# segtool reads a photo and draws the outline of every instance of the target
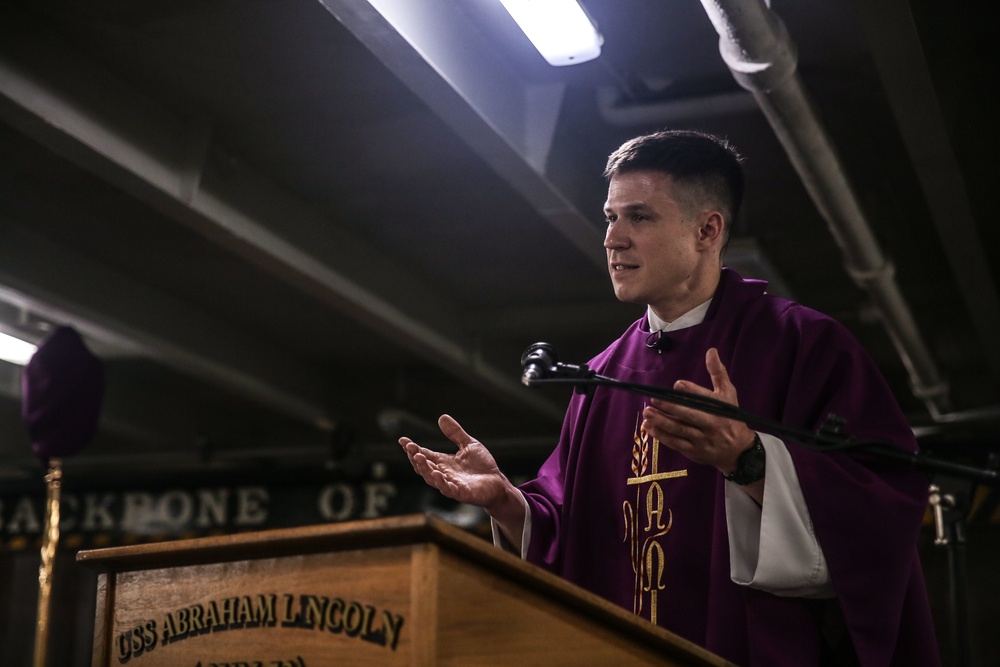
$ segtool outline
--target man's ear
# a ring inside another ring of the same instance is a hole
[[[721,214],[717,211],[706,211],[702,213],[698,231],[698,240],[706,245],[711,245],[717,241],[721,241],[724,233],[724,220]]]

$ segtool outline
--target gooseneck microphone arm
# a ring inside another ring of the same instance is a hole
[[[829,415],[818,431],[814,432],[788,426],[780,422],[756,416],[733,405],[716,399],[686,392],[624,381],[598,374],[586,365],[560,364],[552,347],[546,343],[535,343],[527,348],[522,357],[522,383],[529,387],[557,384],[570,385],[581,393],[597,386],[605,386],[695,409],[705,413],[742,422],[756,430],[770,434],[787,441],[794,441],[805,447],[825,452],[844,451],[859,451],[882,458],[906,463],[919,470],[940,473],[969,479],[993,486],[1000,484],[1000,477],[997,470],[966,465],[905,451],[887,442],[873,439],[857,439],[844,432],[844,421],[835,415]]]

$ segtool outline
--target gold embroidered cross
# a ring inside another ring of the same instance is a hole
[[[634,444],[631,468],[633,475],[626,480],[627,486],[636,486],[635,505],[626,500],[623,505],[626,532],[625,541],[631,540],[632,566],[636,576],[634,612],[638,614],[642,611],[644,593],[649,593],[651,622],[657,623],[658,591],[666,589],[662,579],[665,567],[663,549],[658,539],[670,531],[673,519],[672,511],[665,507],[665,498],[660,481],[688,476],[687,469],[659,472],[659,441],[650,437],[641,427],[642,413],[641,409],[637,417],[633,440]],[[645,508],[647,524],[641,531],[646,537],[640,537],[639,513]],[[639,485],[649,483],[644,504],[640,502],[641,494]]]

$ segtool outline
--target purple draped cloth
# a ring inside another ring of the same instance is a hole
[[[600,386],[589,395],[575,395],[570,402],[559,445],[539,471],[539,477],[521,487],[533,516],[528,559],[738,664],[800,667],[819,664],[824,630],[832,617],[843,620],[861,665],[938,665],[939,656],[916,545],[927,502],[927,480],[923,474],[864,456],[819,452],[788,443],[818,541],[826,557],[837,601],[783,597],[732,583],[724,496],[726,483],[716,468],[691,462],[640,431],[644,397]],[[910,452],[917,448],[912,432],[874,363],[840,324],[798,304],[764,294],[766,282],[745,281],[727,268],[703,323],[667,334],[673,345],[661,354],[647,346],[648,324],[644,316],[588,365],[598,373],[625,381],[669,388],[680,378],[711,388],[704,360],[707,349],[717,347],[746,412],[815,432],[831,412],[845,419],[849,434],[891,442]],[[842,614],[830,614],[830,605],[838,605]]]
[[[51,458],[64,458],[75,454],[87,444],[96,433],[104,390],[104,375],[102,363],[86,347],[78,333],[70,327],[60,327],[46,338],[26,365],[22,378],[22,418],[26,425],[34,454],[46,461]]]

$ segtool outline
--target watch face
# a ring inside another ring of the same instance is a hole
[[[762,444],[758,439],[751,448],[742,453],[739,458],[737,469],[725,478],[740,485],[746,485],[762,479],[765,475],[766,464],[765,453]]]
[[[753,481],[758,480],[763,477],[766,466],[765,460],[762,455],[757,453],[756,448],[747,459],[745,467],[745,476]]]

